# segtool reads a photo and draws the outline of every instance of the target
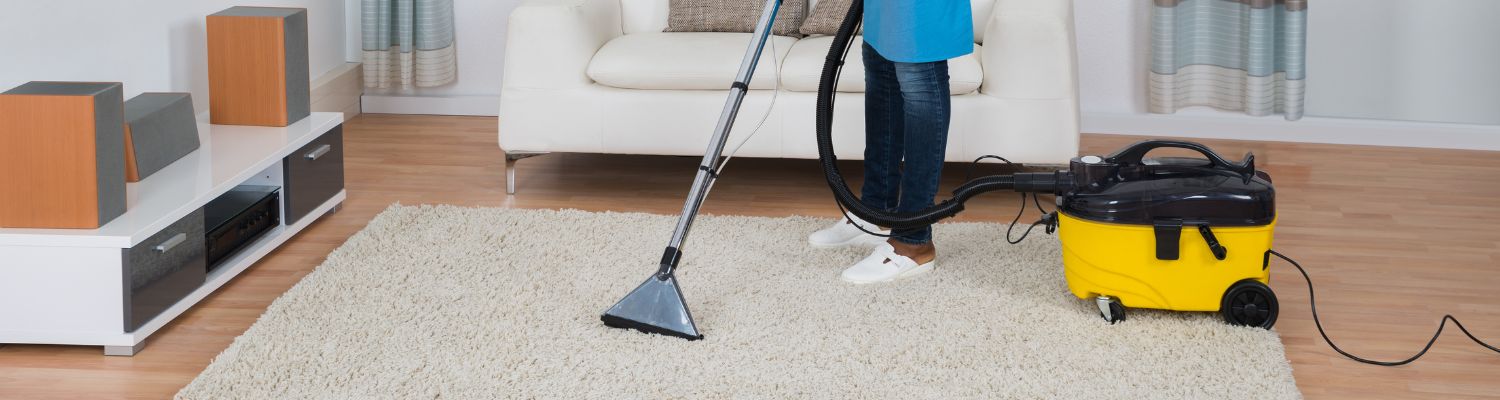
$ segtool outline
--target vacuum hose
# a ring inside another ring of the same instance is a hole
[[[1003,190],[1013,190],[1021,192],[1034,192],[1057,193],[1065,191],[1071,182],[1066,172],[1026,173],[980,177],[964,184],[954,190],[952,198],[925,209],[913,212],[890,213],[867,206],[854,195],[839,171],[831,137],[835,91],[842,67],[863,16],[863,0],[854,0],[836,33],[825,60],[817,93],[815,124],[819,157],[827,181],[838,203],[857,216],[876,225],[892,228],[912,228],[930,225],[938,221],[955,215],[964,209],[964,202],[981,193]]]

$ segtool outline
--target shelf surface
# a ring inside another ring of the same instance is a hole
[[[155,233],[275,164],[284,157],[343,122],[342,112],[314,112],[310,116],[286,127],[272,127],[213,125],[199,120],[200,148],[140,182],[127,184],[127,210],[124,214],[98,229],[36,229],[0,228],[0,246],[57,246],[129,248],[135,246]]]

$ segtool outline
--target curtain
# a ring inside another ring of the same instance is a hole
[[[1240,111],[1253,116],[1264,116],[1282,112],[1287,120],[1298,120],[1303,116],[1306,70],[1306,17],[1308,0],[1153,0],[1151,49],[1152,61],[1149,86],[1149,111],[1153,113],[1171,113],[1190,106],[1206,106],[1228,111]]]
[[[455,32],[452,0],[362,0],[363,59],[365,86],[371,88],[393,88],[433,87],[453,82],[456,78]]]

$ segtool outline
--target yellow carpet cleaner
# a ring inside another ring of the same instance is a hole
[[[851,191],[839,170],[832,143],[834,88],[864,11],[862,1],[853,1],[830,47],[818,87],[815,122],[819,160],[840,209],[884,228],[906,228],[930,225],[961,212],[965,202],[982,193],[1001,191],[1021,192],[1024,214],[1027,195],[1041,209],[1036,193],[1056,195],[1058,208],[1034,224],[1060,236],[1065,277],[1070,291],[1078,298],[1095,301],[1103,318],[1111,324],[1125,321],[1127,307],[1217,313],[1228,323],[1270,329],[1280,312],[1275,294],[1269,286],[1269,266],[1272,255],[1294,264],[1306,279],[1306,271],[1293,260],[1271,249],[1277,218],[1274,187],[1268,173],[1256,170],[1252,153],[1232,162],[1199,143],[1155,139],[1136,143],[1107,156],[1073,157],[1067,170],[986,176],[973,179],[954,189],[952,198],[917,212],[889,213],[865,206]],[[781,0],[768,0],[739,70],[672,237],[654,274],[600,317],[606,325],[696,340],[704,338],[694,323],[674,274],[691,223],[722,165],[718,161]],[[1412,362],[1427,352],[1450,320],[1473,341],[1500,354],[1500,349],[1479,340],[1450,315],[1444,317],[1432,339],[1418,354],[1401,361],[1372,361],[1345,352],[1329,339],[1318,320],[1314,301],[1311,314],[1325,341],[1341,354],[1358,361],[1380,365],[1399,365]],[[1161,148],[1185,149],[1202,157],[1145,157]]]

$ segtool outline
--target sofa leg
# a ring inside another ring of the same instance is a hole
[[[516,162],[521,159],[547,154],[549,152],[524,152],[526,151],[511,152],[507,151],[505,154],[506,192],[508,196],[515,194],[515,184],[516,178],[515,174],[516,168]]]

